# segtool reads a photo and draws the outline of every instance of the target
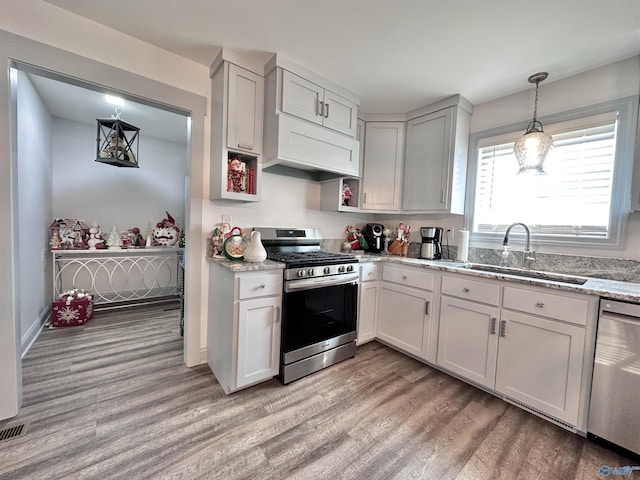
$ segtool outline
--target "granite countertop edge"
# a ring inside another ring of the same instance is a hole
[[[483,278],[506,281],[516,284],[528,285],[569,292],[605,297],[618,300],[640,303],[640,284],[631,282],[619,281],[589,277],[585,284],[579,285],[564,283],[543,279],[528,278],[493,272],[488,272],[468,269],[464,262],[433,260],[429,260],[391,255],[384,255],[368,253],[360,253],[355,255],[360,263],[371,262],[383,262],[463,274]],[[221,256],[207,256],[207,261],[211,264],[217,264],[235,273],[255,271],[281,270],[285,268],[284,263],[268,260],[258,263],[252,263],[241,260],[233,261]]]
[[[454,273],[459,273],[482,278],[507,281],[516,284],[521,284],[597,296],[626,301],[640,303],[640,284],[636,283],[588,277],[582,277],[588,279],[584,285],[578,285],[559,282],[543,279],[527,278],[499,273],[474,270],[469,269],[464,262],[433,260],[386,255],[364,253],[356,255],[360,263],[385,261],[384,262],[424,268],[434,270],[446,271]]]

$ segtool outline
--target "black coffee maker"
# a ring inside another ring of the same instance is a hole
[[[429,259],[442,259],[442,239],[443,229],[440,227],[421,227],[420,232],[422,239],[420,254],[420,258]]]
[[[381,224],[366,224],[363,233],[364,238],[368,244],[368,249],[367,251],[371,252],[378,253],[382,251],[384,247],[384,241],[383,234],[384,226]]]

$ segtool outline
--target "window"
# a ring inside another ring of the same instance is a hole
[[[625,219],[629,209],[634,139],[636,120],[634,112],[638,100],[633,97],[552,117],[544,121],[545,129],[554,138],[554,146],[545,164],[546,175],[518,174],[518,165],[513,152],[514,142],[525,129],[512,127],[472,135],[467,204],[467,226],[476,240],[486,239],[493,243],[503,236],[508,225],[514,222],[522,222],[528,224],[538,243],[554,243],[622,247]]]

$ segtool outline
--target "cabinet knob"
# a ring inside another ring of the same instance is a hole
[[[470,291],[470,289],[466,287],[464,287],[463,290],[464,293],[469,293]]]
[[[402,275],[402,279],[405,280],[407,279],[407,276],[406,275]]]
[[[256,288],[261,289],[267,288],[266,287],[266,285],[265,284],[261,284]]]
[[[544,307],[544,303],[540,302],[538,302],[534,305],[538,308],[542,308]]]

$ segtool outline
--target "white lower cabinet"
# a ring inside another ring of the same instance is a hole
[[[585,329],[555,321],[509,311],[503,309],[500,332],[495,390],[511,398],[573,425],[577,425],[579,411],[585,337]]]
[[[359,304],[358,313],[357,344],[359,345],[374,339],[377,332],[378,305],[379,299],[379,266],[375,263],[360,264]]]
[[[589,393],[589,362],[587,352],[588,339],[593,340],[593,327],[597,310],[597,297],[567,293],[551,293],[546,289],[533,287],[515,288],[504,282],[481,282],[458,275],[446,275],[442,276],[437,364],[463,378],[501,394],[507,399],[559,420],[579,429],[586,428],[585,406]]]
[[[383,269],[383,281],[380,286],[377,337],[391,345],[420,358],[431,360],[432,349],[431,345],[433,324],[432,319],[433,295],[431,291],[433,287],[433,274],[422,269],[416,269],[385,265]]]
[[[454,298],[443,296],[440,305],[440,321],[437,362],[442,367],[485,387],[493,388],[495,383],[496,357],[498,346],[497,326],[500,316],[500,308]]]
[[[213,263],[210,266],[210,290],[207,340],[207,358],[209,366],[226,394],[272,378],[279,373],[279,363],[281,328],[282,270],[234,273],[224,266]]]

